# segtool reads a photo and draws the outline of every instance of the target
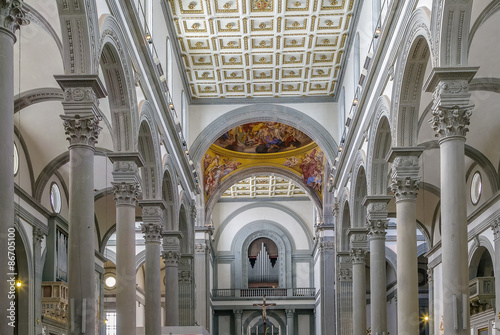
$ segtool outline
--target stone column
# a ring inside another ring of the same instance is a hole
[[[211,227],[195,227],[195,248],[194,263],[195,285],[196,289],[195,294],[196,304],[195,319],[197,323],[207,329],[210,329],[210,322],[211,318],[210,307],[210,302],[209,298],[210,294],[209,278],[210,274],[211,242],[210,242],[213,230]]]
[[[98,75],[63,75],[55,77],[64,92],[64,98],[63,105],[65,114],[61,116],[69,144],[69,204],[68,269],[69,333],[74,334],[94,335],[96,320],[95,300],[96,292],[95,267],[94,198],[94,153],[98,135],[101,129],[98,125],[99,121],[98,100],[106,95]]]
[[[139,153],[111,153],[107,156],[113,163],[113,189],[116,202],[116,278],[116,301],[117,323],[117,333],[125,335],[130,334],[132,335],[136,333],[136,291],[135,238],[135,221],[136,205],[139,188],[138,179],[138,167],[143,165]]]
[[[500,218],[496,218],[492,223],[491,227],[494,233],[495,260],[494,269],[495,274],[500,274]],[[495,319],[495,328],[500,329],[500,319],[498,316],[500,313],[500,275],[495,275],[495,286],[496,290],[495,299],[495,304],[494,311],[496,316]]]
[[[430,335],[434,335],[434,323],[435,319],[434,318],[434,291],[433,272],[433,268],[429,266],[428,267],[427,271],[428,283],[428,292],[429,306],[428,317],[429,333]]]
[[[386,230],[388,225],[387,212],[387,204],[393,198],[390,196],[367,196],[364,200],[363,205],[367,207],[367,226],[370,243],[370,284],[371,330],[372,334],[387,334],[387,306],[386,283],[386,269],[385,240]]]
[[[335,285],[331,284],[335,282],[335,258],[334,223],[325,223],[318,225],[316,229],[318,238],[318,248],[319,254],[318,263],[320,267],[320,295],[321,309],[318,313],[321,321],[321,334],[326,335],[334,335],[336,330],[334,314],[335,316],[335,291],[336,293]]]
[[[233,310],[234,316],[234,328],[235,326],[234,333],[236,335],[242,335],[242,319],[243,311],[239,309],[237,310]]]
[[[352,294],[352,266],[350,252],[337,252],[338,262],[338,273],[337,288],[338,292],[337,297],[338,301],[337,326],[337,334],[342,335],[353,335],[352,323],[353,321],[352,312],[352,305],[353,301]]]
[[[145,314],[145,335],[161,335],[161,270],[160,266],[161,262],[161,242],[163,226],[163,210],[166,208],[164,202],[160,200],[143,200],[139,202],[142,209],[142,217],[143,223],[141,226],[145,241],[146,249],[145,272],[145,306],[147,311]]]
[[[443,280],[443,306],[444,330],[446,334],[469,334],[469,290],[467,222],[466,202],[465,161],[465,141],[471,114],[473,106],[469,105],[470,96],[469,89],[469,83],[479,68],[434,68],[431,73],[426,85],[426,91],[434,91],[433,98],[432,117],[429,121],[439,140],[440,149],[441,209],[441,221]]]
[[[285,335],[295,335],[294,324],[294,316],[295,310],[293,309],[287,309],[285,310],[286,320],[286,330]]]
[[[0,190],[0,216],[3,220],[0,224],[0,297],[0,309],[4,316],[10,305],[11,300],[7,298],[10,286],[8,281],[14,271],[10,268],[8,254],[8,234],[14,232],[14,164],[13,160],[14,150],[14,73],[13,45],[16,41],[15,32],[23,24],[27,24],[22,8],[23,1],[10,1],[2,0],[0,4],[0,115],[1,119],[0,126]],[[12,329],[4,319],[0,324],[0,334],[11,334]]]
[[[165,314],[165,326],[179,326],[179,291],[178,268],[180,257],[180,240],[182,237],[182,233],[178,231],[170,231],[163,233],[163,256],[165,264]]]
[[[397,266],[398,299],[401,303],[397,303],[398,321],[398,335],[417,335],[419,331],[418,273],[417,247],[416,226],[416,201],[419,179],[418,175],[419,167],[419,157],[424,149],[409,146],[408,148],[392,148],[388,155],[388,161],[392,163],[392,181],[391,188],[394,193],[396,201],[397,239]]]
[[[352,280],[353,304],[353,335],[362,335],[366,334],[367,327],[366,316],[366,262],[367,236],[365,228],[350,228],[348,233],[350,238],[352,263],[352,274],[353,282]]]
[[[34,308],[35,320],[35,335],[42,335],[42,326],[41,322],[42,314],[42,293],[41,289],[43,272],[42,255],[41,243],[45,235],[40,228],[34,227],[33,230],[33,248],[34,270],[34,298],[35,304]]]

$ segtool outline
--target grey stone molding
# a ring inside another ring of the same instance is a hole
[[[157,224],[163,225],[163,212],[167,206],[163,200],[139,200],[139,204],[142,208],[142,219],[144,223],[148,223]]]
[[[387,204],[393,198],[390,196],[366,196],[363,201],[363,206],[367,206],[367,224],[368,234],[370,237],[370,239],[379,238],[385,238],[386,230],[388,226],[387,209]]]
[[[387,156],[387,161],[392,163],[391,183],[391,187],[397,202],[407,200],[415,200],[418,193],[417,193],[420,180],[418,176],[419,170],[419,157],[424,149],[419,147],[399,147],[395,148],[391,148]]]
[[[49,87],[44,88],[39,88],[22,92],[21,94],[15,96],[14,107],[14,113],[16,113],[27,107],[37,103],[45,102],[50,101],[63,101],[64,97],[64,93],[61,89]]]
[[[350,241],[350,249],[362,249],[366,250],[367,248],[367,230],[364,228],[357,227],[355,228],[351,228],[348,230],[348,234]]]
[[[2,0],[0,3],[0,29],[5,30],[11,34],[15,41],[15,34],[16,30],[20,29],[20,26],[30,24],[26,16],[26,12],[24,8],[23,9],[24,4],[22,0]]]

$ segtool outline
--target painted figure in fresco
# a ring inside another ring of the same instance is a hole
[[[294,149],[313,142],[309,137],[295,128],[285,124],[274,122],[255,122],[241,125],[229,130],[220,136],[221,137],[214,143],[226,149],[240,152],[255,153],[271,153]]]

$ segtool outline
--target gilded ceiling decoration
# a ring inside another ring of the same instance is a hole
[[[343,55],[356,0],[169,0],[169,9],[173,18],[186,76],[190,86],[192,98],[233,98],[327,96],[334,95],[343,60]]]

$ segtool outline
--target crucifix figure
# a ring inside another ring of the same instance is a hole
[[[267,307],[272,306],[276,306],[276,304],[274,303],[266,303],[266,297],[264,294],[263,299],[263,303],[259,304],[253,304],[254,306],[258,306],[262,307],[263,319],[264,331],[264,335],[268,334],[267,333],[266,323],[266,319],[267,313],[266,314]]]

